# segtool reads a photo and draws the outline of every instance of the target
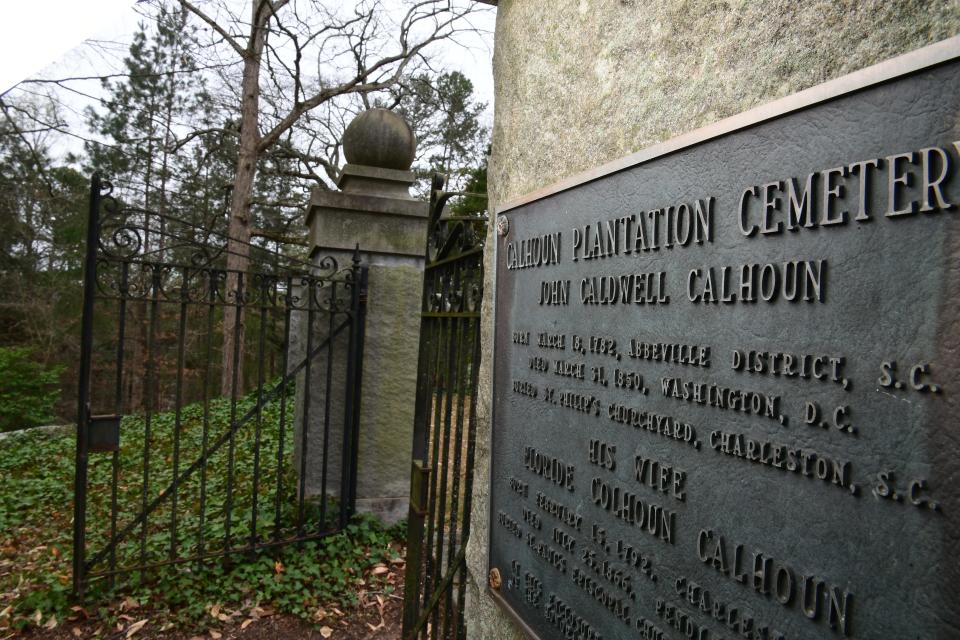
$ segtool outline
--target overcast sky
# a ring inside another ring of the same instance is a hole
[[[96,76],[119,71],[138,22],[143,19],[137,11],[134,0],[8,0],[3,7],[4,15],[0,27],[0,94],[28,77],[60,78],[82,76]],[[495,16],[494,9],[474,16],[472,23],[486,33],[459,39],[461,44],[442,43],[432,51],[433,57],[447,70],[459,70],[473,81],[476,99],[487,103],[486,124],[492,125],[493,84],[491,67]],[[71,83],[71,88],[93,94],[99,93],[99,80],[93,79],[83,83]],[[405,0],[386,0],[385,4],[401,6]],[[96,48],[83,43],[90,39],[98,41]],[[82,106],[78,102],[75,116],[79,121]]]

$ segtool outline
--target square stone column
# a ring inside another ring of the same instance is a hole
[[[333,256],[341,266],[348,266],[358,245],[363,263],[369,267],[360,415],[357,484],[357,511],[375,514],[389,524],[407,516],[415,402],[424,257],[428,220],[428,203],[412,199],[408,191],[415,178],[411,171],[352,164],[343,169],[338,191],[316,190],[312,195],[307,217],[312,262],[319,264],[325,256]],[[323,442],[325,375],[321,362],[312,376],[309,442]],[[327,488],[335,495],[339,494],[340,463],[339,444],[342,440],[342,419],[331,420],[331,431]],[[306,482],[308,496],[321,493],[322,446],[308,447]],[[343,382],[332,379],[331,398],[337,416],[342,416]]]

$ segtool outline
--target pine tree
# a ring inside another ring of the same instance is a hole
[[[469,178],[469,172],[482,164],[487,131],[479,119],[487,105],[474,99],[472,82],[457,70],[434,76],[427,74],[419,74],[410,78],[395,92],[395,99],[398,103],[398,111],[406,117],[415,131],[421,156],[419,171],[425,174],[438,172],[448,177],[447,189],[461,189]]]
[[[164,214],[169,207],[172,194],[177,187],[182,168],[178,164],[178,132],[196,121],[202,105],[208,102],[201,75],[192,73],[194,40],[183,10],[171,10],[161,3],[153,24],[141,23],[124,61],[127,73],[121,81],[103,81],[107,97],[101,110],[88,109],[88,123],[91,129],[109,141],[105,144],[87,143],[88,166],[109,178],[127,200],[149,210]]]
[[[27,354],[40,368],[51,371],[75,365],[77,352],[76,333],[77,309],[80,305],[83,246],[82,241],[86,218],[87,180],[73,168],[57,164],[50,150],[48,133],[34,131],[36,121],[51,122],[59,120],[52,102],[17,102],[5,97],[0,122],[0,315],[0,349],[15,348]],[[72,416],[72,376],[65,375],[66,390],[60,397],[68,400],[56,411],[63,417]]]
[[[114,195],[134,211],[141,211],[131,222],[141,229],[142,253],[154,259],[174,261],[180,243],[170,241],[169,216],[181,217],[171,208],[188,167],[182,160],[190,157],[191,146],[202,144],[198,138],[191,138],[192,145],[179,144],[177,134],[197,121],[201,105],[207,101],[201,77],[193,73],[193,34],[182,9],[172,10],[160,3],[152,23],[141,22],[124,61],[127,74],[119,81],[103,81],[106,97],[100,110],[88,109],[88,125],[107,143],[87,143],[88,169],[99,172],[115,186]],[[128,304],[131,347],[126,406],[137,410],[144,405],[148,338],[148,302]],[[155,393],[160,394],[160,386],[154,385]],[[158,407],[158,397],[153,399],[153,405]],[[191,225],[202,222],[187,219]]]

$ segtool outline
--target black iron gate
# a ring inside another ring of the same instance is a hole
[[[210,223],[123,205],[111,195],[111,186],[95,176],[92,181],[85,272],[76,457],[73,580],[79,596],[97,579],[113,584],[118,576],[143,578],[149,569],[176,563],[195,562],[323,537],[341,530],[354,511],[356,456],[367,273],[355,253],[352,265],[341,269],[332,256],[306,264],[250,243],[231,242]],[[257,270],[227,270],[226,255],[242,251]]]
[[[462,638],[466,635],[463,614],[465,599],[465,549],[469,537],[476,426],[476,393],[480,355],[480,312],[483,282],[483,250],[487,218],[442,215],[448,199],[458,194],[442,191],[443,181],[435,176],[431,190],[430,222],[423,292],[411,487],[403,627],[403,637]]]

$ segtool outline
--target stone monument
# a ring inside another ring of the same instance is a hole
[[[485,287],[477,456],[468,561],[468,632],[472,638],[711,638],[954,637],[960,610],[948,541],[956,538],[955,437],[951,439],[952,385],[957,380],[955,279],[957,164],[955,119],[912,122],[908,95],[919,112],[957,100],[938,93],[954,76],[945,66],[897,85],[844,102],[819,84],[936,42],[940,65],[958,45],[960,13],[955,3],[843,5],[828,2],[666,3],[589,0],[540,3],[500,0],[494,58],[496,115],[489,177],[491,208],[510,219],[502,239],[490,224],[485,271],[498,285]],[[818,186],[816,232],[790,224],[789,210],[812,175]],[[758,125],[815,103],[791,94],[813,87],[839,101],[792,119],[786,129]],[[691,132],[738,113],[723,133],[733,146],[697,146]],[[841,132],[845,112],[869,105],[876,120]],[[875,163],[884,170],[861,192],[859,179]],[[882,77],[882,69],[860,76],[861,90]],[[886,97],[898,87],[911,92],[896,106]],[[815,334],[797,318],[828,320]],[[785,96],[791,98],[774,110],[748,111]],[[856,318],[869,333],[853,334],[847,321]],[[742,286],[731,298],[734,264]],[[876,255],[873,273],[861,259]],[[873,208],[860,210],[860,192]]]
[[[357,511],[375,514],[388,523],[404,518],[407,513],[419,337],[419,316],[428,214],[426,202],[414,200],[408,191],[415,178],[410,169],[417,148],[414,134],[402,117],[386,109],[371,109],[355,117],[343,136],[343,151],[348,163],[342,170],[337,191],[318,189],[313,192],[306,218],[312,261],[332,255],[342,267],[350,265],[356,246],[369,270],[360,410],[357,485]],[[323,442],[323,367],[321,362],[313,375],[310,418],[310,442]],[[307,495],[320,493],[320,447],[307,454]],[[328,488],[339,494],[339,448],[331,448]],[[334,377],[331,399],[336,400],[343,397]],[[333,433],[331,443],[340,442],[339,434]],[[331,415],[343,415],[339,405]]]

